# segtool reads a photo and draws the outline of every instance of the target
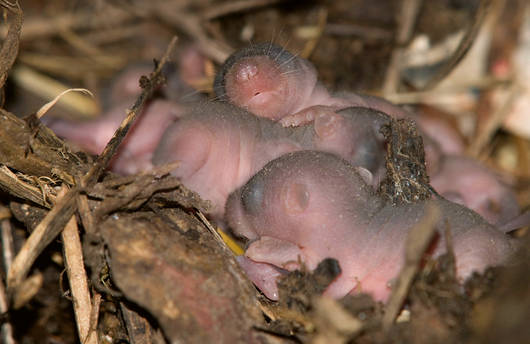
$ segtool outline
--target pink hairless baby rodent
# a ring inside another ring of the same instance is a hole
[[[292,128],[285,127],[269,119],[255,116],[242,109],[223,102],[201,102],[185,105],[162,99],[155,99],[148,103],[131,129],[110,166],[113,171],[123,174],[129,174],[149,170],[152,166],[179,161],[179,167],[171,173],[181,178],[184,185],[197,192],[205,199],[212,201],[211,217],[222,220],[227,196],[240,186],[269,161],[287,152],[305,149],[315,149],[333,152],[343,157],[353,164],[364,168],[364,176],[376,185],[384,173],[384,142],[378,128],[389,119],[386,115],[367,108],[350,108],[336,112],[327,109],[318,115],[308,124]],[[58,120],[49,124],[57,134],[75,143],[90,153],[99,154],[110,139],[124,117],[126,103],[113,109],[101,119],[85,123],[75,123]]]
[[[386,300],[389,294],[392,279],[396,277],[404,259],[404,245],[407,232],[423,217],[427,204],[435,204],[441,210],[442,216],[438,229],[443,229],[447,220],[453,238],[457,275],[463,280],[474,271],[482,271],[488,266],[502,263],[508,257],[512,250],[508,237],[467,208],[439,198],[398,206],[385,203],[364,180],[353,166],[333,154],[314,151],[301,151],[287,154],[269,163],[246,184],[230,196],[227,206],[227,219],[236,234],[250,240],[241,264],[259,288],[271,299],[277,299],[278,295],[275,280],[284,270],[298,270],[300,261],[312,270],[326,257],[338,259],[342,272],[325,291],[326,295],[338,298],[352,292],[368,292],[379,300]],[[432,256],[441,255],[446,250],[442,235],[438,235]]]
[[[317,74],[315,68],[309,61],[296,57],[282,47],[272,44],[257,44],[237,51],[227,59],[216,76],[214,84],[214,89],[220,100],[228,101],[259,116],[277,120],[313,105],[329,105],[329,93],[317,81]]]
[[[515,218],[519,215],[520,209],[514,191],[500,181],[499,177],[494,174],[494,172],[469,157],[449,155],[443,157],[440,163],[439,170],[431,176],[431,184],[435,190],[437,190],[441,196],[456,203],[462,204],[474,210],[480,214],[489,222],[497,225],[501,225]]]
[[[130,174],[150,169],[152,165],[181,161],[180,168],[173,173],[182,178],[185,185],[200,193],[203,198],[213,201],[212,215],[220,220],[224,212],[224,203],[229,193],[244,183],[267,162],[286,152],[303,149],[313,149],[336,153],[354,165],[365,168],[363,175],[373,185],[377,185],[384,173],[384,143],[379,131],[385,115],[369,107],[376,108],[399,117],[406,113],[400,108],[379,98],[348,93],[338,97],[332,96],[317,82],[314,67],[307,61],[292,55],[282,48],[269,44],[241,50],[228,59],[216,80],[216,91],[223,95],[222,99],[231,100],[229,83],[225,82],[230,74],[244,65],[253,64],[259,69],[261,59],[255,60],[256,56],[267,59],[281,69],[282,77],[276,81],[281,84],[284,77],[291,80],[280,86],[290,97],[276,97],[274,92],[249,106],[244,103],[235,103],[264,117],[257,117],[239,108],[220,102],[182,104],[172,100],[155,99],[148,103],[129,133],[111,165],[113,171],[123,174]],[[488,176],[490,181],[479,187],[470,182],[460,183],[462,203],[478,211],[494,224],[509,220],[519,212],[515,198],[508,188],[497,181],[494,175],[483,169],[464,168],[457,174],[449,172],[455,170],[443,165],[455,159],[445,159],[443,147],[429,136],[424,136],[428,171],[434,181],[434,187],[442,194],[454,195],[454,180],[485,180],[474,175]],[[100,119],[86,123],[74,123],[58,120],[49,122],[50,127],[58,134],[94,154],[100,153],[125,116],[125,108],[133,102],[129,98],[140,90],[125,71],[114,84],[114,89],[121,89],[110,93],[126,98],[126,102],[116,105]],[[162,88],[167,98],[178,99],[189,93],[189,88],[179,78],[175,70],[168,70],[168,87]],[[268,114],[267,102],[280,104],[282,120],[275,124],[269,117],[275,119],[276,110]],[[257,81],[240,82],[242,93],[246,87],[256,87],[256,93],[264,93],[258,89],[261,74],[251,75]],[[493,207],[483,207],[484,190],[489,190],[485,201]],[[201,128],[206,128],[213,134],[205,136]],[[132,75],[139,75],[138,69],[132,68]],[[346,107],[357,103],[362,107]],[[292,95],[298,92],[307,96]],[[492,212],[497,204],[499,210]]]
[[[158,97],[147,102],[139,114],[138,118],[131,128],[120,148],[110,164],[110,168],[115,172],[126,175],[148,170],[152,167],[152,155],[163,133],[171,122],[183,114],[184,108],[183,103],[201,99],[188,84],[181,79],[178,67],[174,64],[166,64],[162,71],[167,83],[157,91],[165,97]],[[149,75],[153,69],[152,63],[136,63],[127,67],[116,76],[103,93],[102,102],[106,109],[102,115],[96,119],[88,121],[71,121],[63,119],[51,119],[45,118],[44,122],[59,136],[74,144],[85,151],[92,154],[100,154],[127,114],[127,108],[131,106],[141,92],[139,81],[142,75]],[[181,68],[188,66],[190,62],[186,62]]]
[[[309,61],[292,54],[282,47],[269,43],[251,45],[238,51],[228,58],[217,75],[214,88],[220,99],[244,108],[257,115],[278,120],[284,126],[297,126],[310,123],[315,120],[333,122],[334,114],[338,110],[349,107],[363,107],[375,109],[396,118],[411,117],[417,121],[424,140],[427,169],[434,182],[433,187],[442,194],[454,195],[454,181],[458,182],[460,192],[466,196],[460,198],[460,202],[478,212],[492,223],[497,224],[517,216],[519,209],[514,195],[507,186],[502,184],[492,172],[467,158],[456,158],[466,162],[459,173],[454,173],[454,156],[462,154],[464,145],[461,137],[450,124],[437,117],[411,113],[381,98],[349,92],[331,94],[318,82],[317,71]],[[444,159],[445,154],[451,154],[451,158]],[[372,150],[373,155],[380,151]],[[489,210],[485,203],[490,204]],[[371,147],[365,144],[364,148]]]
[[[382,98],[349,92],[343,92],[333,95],[318,81],[317,71],[311,62],[291,53],[284,48],[271,43],[261,43],[252,45],[237,51],[227,59],[216,76],[214,87],[217,96],[221,100],[230,102],[237,106],[241,107],[258,116],[279,120],[285,126],[294,126],[304,124],[312,120],[312,115],[316,111],[312,107],[322,108],[330,106],[333,111],[349,107],[366,107],[380,111],[397,118],[412,116],[419,120],[419,126],[423,126],[423,119]],[[463,148],[461,140],[447,124],[440,120],[434,122],[425,120],[425,125],[430,127],[434,126],[448,134],[441,140],[436,136],[435,138],[444,152],[454,153]]]
[[[268,162],[288,152],[306,149],[315,149],[332,152],[340,155],[356,166],[360,166],[365,179],[375,184],[384,172],[384,144],[379,129],[389,116],[364,108],[351,108],[318,118],[310,124],[293,128],[285,128],[278,123],[265,118],[253,116],[244,110],[225,103],[217,102],[206,102],[194,106],[166,130],[154,154],[153,163],[158,165],[179,160],[180,164],[172,173],[181,178],[184,185],[197,192],[205,199],[212,201],[212,207],[210,215],[217,219],[221,219],[224,213],[225,203],[229,194],[242,185]]]
[[[152,155],[162,135],[171,122],[183,114],[183,107],[173,102],[164,100],[154,100],[145,105],[138,117],[138,119],[131,128],[117,153],[111,162],[110,167],[114,172],[125,175],[148,170],[152,168]],[[57,135],[73,143],[87,152],[93,154],[100,154],[126,115],[126,109],[131,104],[123,103],[113,108],[100,118],[87,122],[74,122],[63,120],[49,120],[47,124]]]

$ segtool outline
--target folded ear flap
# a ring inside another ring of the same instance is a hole
[[[245,253],[245,256],[256,262],[266,263],[291,271],[299,268],[299,262],[304,260],[304,255],[299,246],[291,242],[267,236],[264,236],[249,245]]]
[[[372,186],[374,181],[373,179],[373,175],[369,170],[365,168],[360,166],[356,166],[355,169],[358,173],[365,183]]]
[[[292,215],[303,213],[309,205],[310,199],[310,192],[308,186],[304,183],[300,183],[294,182],[292,183],[286,183],[282,188],[280,197],[282,209],[284,210],[285,214]]]
[[[465,205],[465,200],[463,196],[460,192],[454,191],[448,191],[441,194],[440,195],[446,199],[454,203]]]
[[[210,155],[212,147],[212,134],[209,129],[204,126],[197,123],[189,122],[176,122],[167,129],[162,138],[153,156],[153,162],[156,164],[162,164],[177,161],[181,162],[174,172],[178,177],[187,178],[193,175],[205,165]]]
[[[337,133],[340,129],[344,127],[345,118],[338,114],[333,111],[328,110],[320,112],[315,118],[314,123],[314,128],[315,132],[320,139],[331,137]]]
[[[322,105],[314,105],[299,111],[293,114],[288,115],[279,120],[283,127],[292,127],[305,125],[317,120],[317,118],[331,116],[336,115],[335,111],[338,109],[334,106]],[[322,121],[322,119],[319,120]]]
[[[520,229],[524,227],[530,226],[530,210],[527,211],[504,223],[499,226],[499,229],[503,232],[507,233],[514,230]]]

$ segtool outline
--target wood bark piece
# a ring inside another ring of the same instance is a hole
[[[23,20],[23,13],[17,1],[11,3],[5,0],[0,1],[0,6],[8,10],[14,17],[12,21],[9,25],[7,35],[3,42],[2,47],[0,50],[0,88],[3,88],[9,72],[18,54],[21,33]]]
[[[0,108],[0,162],[13,169],[24,172],[26,174],[40,177],[44,176],[55,179],[59,178],[73,186],[74,181],[73,176],[82,173],[85,168],[86,158],[83,162],[82,156],[71,153],[65,145],[63,141],[56,137],[53,132],[44,126],[39,126],[33,129],[27,122]]]
[[[55,167],[56,161],[50,161],[41,157],[38,150],[42,149],[47,153],[53,151],[54,143],[60,145],[54,149],[66,154],[62,141],[58,140],[48,128],[37,125],[38,131],[31,130],[28,123],[34,123],[36,119],[25,122],[3,110],[0,114],[0,123],[4,121],[12,127],[12,132],[0,125],[0,160],[10,167],[38,176],[48,173],[60,176],[63,181],[68,181],[66,175]],[[18,254],[8,272],[7,281],[8,295],[13,295],[22,283],[31,266],[37,257],[42,251],[61,231],[77,209],[77,204],[76,200],[81,191],[81,187],[74,187],[65,194],[32,233]],[[116,152],[146,100],[153,93],[156,86],[162,82],[161,69],[167,61],[176,44],[176,36],[169,44],[165,54],[155,70],[149,77],[141,80],[143,90],[124,120],[95,162],[81,178],[81,186],[89,188],[94,186]],[[76,167],[70,162],[75,160],[73,155],[65,164],[64,170],[70,170]],[[37,144],[39,137],[44,140],[42,148]],[[77,176],[81,174],[75,173],[70,176],[71,183],[75,182],[72,176]],[[33,169],[32,164],[40,164],[38,169]],[[2,145],[4,139],[8,147]],[[25,145],[19,142],[30,143]],[[16,137],[17,132],[21,138]],[[45,138],[52,141],[48,143]]]
[[[151,213],[137,213],[128,215],[124,214],[108,218],[101,226],[101,231],[110,253],[110,270],[113,280],[126,297],[149,311],[158,321],[171,343],[246,343],[254,340],[253,325],[260,323],[262,318],[258,307],[254,289],[248,280],[240,281],[238,276],[239,268],[234,259],[226,254],[198,222],[187,230],[184,234],[172,228],[161,218]],[[184,217],[180,222],[187,222]],[[199,232],[199,237],[193,234]]]

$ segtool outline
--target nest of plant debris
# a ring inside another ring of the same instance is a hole
[[[238,266],[233,252],[203,214],[210,205],[168,173],[175,166],[161,166],[149,173],[122,177],[105,170],[143,105],[164,81],[160,71],[182,45],[193,44],[207,57],[204,78],[195,81],[196,90],[210,94],[215,66],[247,41],[275,41],[314,61],[324,81],[335,88],[382,93],[391,100],[426,108],[428,100],[442,92],[435,87],[460,65],[484,28],[489,28],[492,37],[491,58],[510,55],[515,50],[526,2],[475,1],[470,5],[448,7],[445,1],[419,2],[371,1],[297,2],[272,0],[224,1],[113,1],[82,5],[64,0],[47,4],[29,1],[23,5],[0,0],[3,13],[0,83],[4,107],[0,111],[0,225],[2,233],[2,278],[0,282],[0,307],[3,342],[97,343],[102,342],[278,343],[485,342],[522,342],[530,340],[526,319],[530,319],[530,242],[526,236],[512,266],[491,269],[470,279],[463,289],[455,277],[452,251],[435,261],[423,262],[422,257],[434,229],[435,210],[429,211],[407,239],[407,262],[386,305],[374,302],[369,295],[348,296],[338,302],[319,296],[340,270],[335,260],[324,260],[314,272],[293,271],[280,281],[280,302],[271,302],[256,290]],[[481,95],[471,111],[457,100],[464,87],[445,88],[446,96],[459,105],[463,116],[481,125],[468,138],[468,152],[494,166],[516,185],[522,207],[530,206],[530,135],[516,133],[502,122],[520,89],[514,78],[497,79],[485,72],[481,82],[463,86],[480,90]],[[96,158],[70,147],[39,121],[39,116],[90,117],[98,113],[108,79],[131,62],[156,59],[152,72],[140,81],[143,90],[103,153]],[[426,198],[431,192],[425,170],[422,144],[412,121],[394,121],[383,130],[388,142],[387,159],[388,174],[381,190],[396,203]],[[404,47],[417,32],[441,42],[458,27],[464,33],[457,47],[421,82],[402,71]],[[80,97],[44,105],[62,91],[79,86],[94,90],[95,102]],[[508,94],[504,103],[495,107],[490,95],[500,88]],[[510,25],[494,26],[509,17]],[[433,105],[428,110],[447,116]]]

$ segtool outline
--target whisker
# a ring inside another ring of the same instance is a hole
[[[212,101],[218,101],[223,100],[223,98],[227,95],[225,94],[221,94],[223,95],[219,95],[209,100]]]
[[[294,54],[293,53],[292,57],[285,61],[279,65],[279,68],[281,68],[289,63],[298,57],[298,55]]]
[[[185,94],[179,97],[178,98],[183,101],[184,101],[188,98],[190,98],[197,95],[198,94],[203,93],[207,90],[202,90],[199,89],[192,91]]]
[[[280,51],[277,55],[277,56],[272,60],[277,61],[280,56],[285,52],[287,51],[284,46],[284,45],[280,45]],[[290,41],[291,38],[289,37],[287,40],[286,44],[285,45],[287,45]]]
[[[294,70],[283,72],[279,75],[285,76],[286,75],[293,74],[301,72],[301,69],[295,69]]]
[[[274,42],[275,38],[275,32],[276,28],[274,27],[273,26],[273,30],[271,34],[271,38],[269,44],[269,46],[267,50],[267,56],[270,56],[272,47],[273,47]],[[281,32],[281,29],[280,30]]]

